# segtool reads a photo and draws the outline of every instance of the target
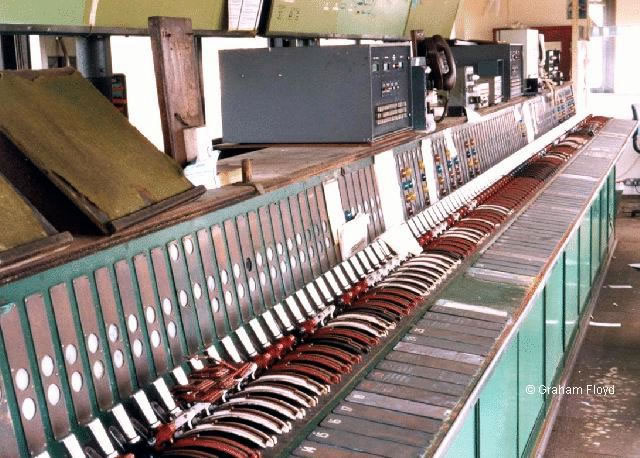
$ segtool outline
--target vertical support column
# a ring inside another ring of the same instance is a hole
[[[112,63],[110,41],[110,37],[105,36],[76,37],[76,65],[79,72],[86,78],[106,97],[110,100],[112,99]]]
[[[164,138],[165,152],[183,166],[196,158],[187,154],[183,136],[183,129],[203,126],[205,122],[200,79],[200,70],[196,56],[194,36],[190,19],[162,17],[150,17],[149,22],[149,31],[151,39],[159,102]]]

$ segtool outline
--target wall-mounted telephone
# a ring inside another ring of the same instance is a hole
[[[414,49],[414,56],[426,57],[427,65],[431,68],[430,78],[435,89],[444,90],[450,90],[454,88],[456,83],[456,63],[449,46],[445,39],[439,35],[435,35],[432,37],[425,37],[423,31],[413,31],[412,36]]]
[[[448,95],[436,92],[439,91],[450,91],[455,87],[457,78],[456,71],[456,63],[449,46],[442,36],[438,35],[427,38],[422,30],[415,30],[411,32],[414,58],[422,58],[426,60],[427,70],[426,78],[427,78],[424,96],[427,101],[427,112],[434,121],[438,111],[440,111],[440,118],[437,122],[441,121],[446,116],[448,103]]]
[[[425,40],[427,62],[431,65],[433,82],[436,89],[445,90],[450,90],[454,88],[456,83],[456,64],[448,44],[441,35],[436,35]]]

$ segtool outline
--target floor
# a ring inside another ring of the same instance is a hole
[[[640,263],[640,218],[630,218],[621,216],[618,220],[617,229],[618,244],[592,317],[592,322],[612,324],[620,323],[622,327],[600,327],[590,326],[568,383],[572,387],[582,387],[583,394],[565,395],[546,452],[545,457],[640,457],[640,272],[630,267],[629,263]],[[609,394],[594,393],[594,387],[607,387]],[[623,288],[612,288],[612,286],[627,286]]]

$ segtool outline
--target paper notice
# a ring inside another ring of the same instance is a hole
[[[393,228],[382,234],[380,238],[398,255],[403,258],[410,254],[417,255],[422,254],[422,249],[406,224],[402,224]]]
[[[342,202],[339,187],[338,181],[335,179],[323,183],[323,187],[328,216],[334,242],[340,241],[338,235],[341,228],[346,223],[345,214],[341,202]]]
[[[397,190],[401,189],[398,176],[396,164],[392,149],[375,156],[374,165],[376,180],[378,187],[381,204],[385,225],[388,229],[399,225],[404,221],[403,208],[403,203],[401,199],[401,193]]]
[[[228,26],[230,31],[255,31],[257,28],[262,6],[262,0],[228,0],[228,16],[229,22]]]

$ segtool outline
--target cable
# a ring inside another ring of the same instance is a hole
[[[444,107],[442,115],[439,119],[436,119],[436,123],[440,123],[441,122],[446,118],[448,109],[449,102],[449,98],[448,94],[446,95]]]
[[[616,183],[620,183],[624,182],[627,178],[626,176],[636,165],[640,160],[640,156],[637,156],[633,163],[630,165],[628,169],[623,172],[619,174],[620,178],[616,180]]]

